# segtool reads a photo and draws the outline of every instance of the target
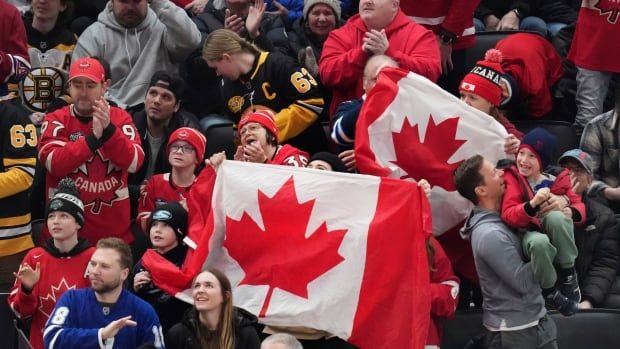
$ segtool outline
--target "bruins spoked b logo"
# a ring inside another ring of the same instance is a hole
[[[22,84],[22,99],[25,105],[31,110],[39,112],[44,112],[50,103],[62,93],[65,83],[65,78],[62,72],[56,68],[48,67],[33,68],[25,77]]]

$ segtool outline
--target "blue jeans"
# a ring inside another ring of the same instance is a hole
[[[547,38],[548,32],[548,27],[546,23],[541,18],[533,16],[529,16],[520,21],[519,30],[529,31],[533,31],[538,32]],[[481,32],[486,31],[485,25],[483,21],[477,18],[474,18],[474,25],[476,32]],[[554,34],[562,28],[559,28],[554,27]],[[561,23],[552,23],[555,25]],[[566,24],[561,24],[564,26]]]

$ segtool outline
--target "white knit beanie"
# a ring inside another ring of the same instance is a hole
[[[304,0],[303,17],[305,19],[307,19],[308,13],[313,6],[317,4],[324,4],[330,7],[334,12],[336,16],[336,22],[340,21],[341,17],[341,6],[339,0]]]

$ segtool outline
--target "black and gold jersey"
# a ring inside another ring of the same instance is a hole
[[[35,127],[21,110],[11,104],[11,101],[0,102],[0,256],[5,256],[15,254],[32,247],[33,245],[30,235],[30,213],[29,190],[33,182],[36,161],[37,131]]]
[[[28,49],[31,65],[31,70],[21,82],[19,88],[20,96],[24,105],[32,111],[37,112],[44,112],[52,101],[64,93],[72,54],[78,38],[71,32],[60,25],[55,26],[48,34],[43,34],[32,27],[32,20],[25,20],[28,43]]]
[[[324,106],[324,102],[321,90],[317,82],[306,69],[301,67],[290,57],[277,53],[262,52],[256,58],[253,66],[249,73],[235,81],[223,79],[222,94],[228,110],[234,121],[238,122],[242,115],[249,111],[264,109],[271,110],[274,114],[280,143],[289,143],[296,147],[311,153],[326,149],[327,143],[324,132],[318,120]]]

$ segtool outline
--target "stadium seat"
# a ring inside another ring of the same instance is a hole
[[[206,155],[205,153],[206,158],[218,152],[225,151],[226,153],[227,159],[233,159],[236,148],[234,141],[235,139],[235,135],[233,127],[233,121],[227,118],[221,116],[217,116],[213,114],[201,119],[200,123],[205,133],[207,140]]]
[[[560,155],[566,151],[572,149],[579,147],[579,139],[577,136],[576,130],[572,124],[564,121],[546,120],[539,119],[537,120],[514,120],[513,123],[519,130],[525,133],[534,128],[538,127],[542,127],[557,138],[557,150],[552,159],[552,164],[555,164]]]
[[[13,321],[15,317],[14,316],[13,312],[9,306],[7,301],[9,293],[0,293],[0,348],[12,349],[15,348],[16,334],[14,325]]]
[[[602,309],[593,309],[591,310],[583,310],[571,317],[566,317],[554,311],[550,313],[558,328],[558,347],[564,349],[604,349],[617,348],[620,341],[620,331],[613,330],[620,327],[620,310]],[[441,349],[462,349],[469,339],[485,331],[482,322],[482,311],[474,311],[458,312],[455,319],[445,323],[443,340]]]
[[[44,238],[42,235],[43,230],[43,226],[45,223],[45,219],[37,219],[32,221],[31,222],[31,235],[33,242],[36,246],[41,246],[45,243]]]

